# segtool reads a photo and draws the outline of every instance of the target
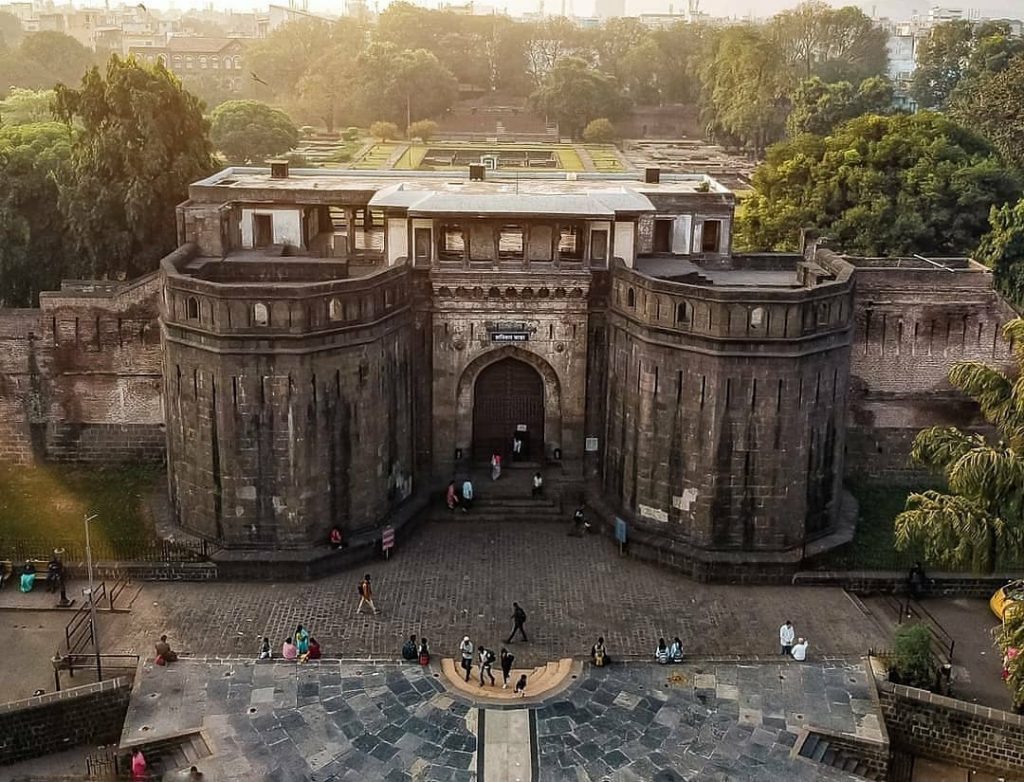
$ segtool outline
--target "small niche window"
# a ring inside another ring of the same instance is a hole
[[[440,258],[446,260],[463,260],[465,253],[465,239],[461,227],[452,225],[442,225],[440,232],[440,239],[438,253]]]
[[[685,302],[679,302],[676,307],[676,323],[690,323],[692,316],[692,308],[690,304],[684,301]]]
[[[339,299],[334,298],[329,301],[328,308],[328,318],[332,321],[338,321],[343,319],[344,312],[343,311],[343,307]]]
[[[267,326],[269,323],[269,311],[267,305],[263,303],[256,303],[253,307],[253,323],[257,326]]]
[[[568,226],[560,228],[558,247],[558,251],[560,258],[574,260],[578,260],[582,259],[582,243],[580,240],[580,229],[576,226]]]
[[[635,308],[636,302],[635,292],[633,288],[629,288],[627,291],[627,307],[631,308]]]
[[[817,325],[823,326],[824,325],[828,325],[830,321],[830,304],[827,302],[823,302],[817,305]]]
[[[749,323],[752,328],[760,328],[765,324],[766,313],[764,307],[757,307],[750,311]]]
[[[524,232],[522,227],[518,226],[503,226],[499,233],[498,251],[500,259],[518,260],[523,258],[524,250]]]
[[[199,303],[197,297],[189,297],[186,302],[186,315],[189,320],[199,320]]]

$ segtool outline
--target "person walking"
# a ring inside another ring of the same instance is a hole
[[[368,606],[374,615],[379,613],[373,601],[373,595],[371,583],[371,578],[370,574],[365,574],[364,578],[360,583],[358,587],[360,598],[359,604],[357,610],[357,614],[362,612],[364,605]]]
[[[524,628],[526,617],[525,611],[521,608],[517,602],[513,602],[513,613],[512,617],[513,623],[513,627],[509,637],[505,643],[511,643],[517,631],[520,633],[524,642],[528,641]]]
[[[456,490],[456,483],[453,479],[449,484],[446,491],[446,505],[450,511],[454,512],[459,503],[458,494]]]
[[[490,462],[492,482],[500,479],[502,464],[502,457],[497,451],[493,452]]]
[[[779,628],[779,635],[781,651],[780,652],[781,655],[787,655],[791,654],[795,638],[795,630],[791,621],[787,619]]]
[[[479,659],[479,664],[480,668],[479,679],[480,686],[484,686],[484,675],[486,674],[490,680],[491,686],[495,686],[495,679],[492,672],[492,665],[496,658],[494,652],[481,645],[478,647]]]
[[[503,680],[503,689],[507,689],[512,667],[515,657],[503,646],[500,651],[500,664]]]
[[[473,659],[474,649],[473,645],[468,636],[465,636],[460,646],[461,662],[461,666],[465,672],[465,681],[468,682],[471,674],[472,663]]]
[[[462,508],[463,512],[468,512],[472,505],[474,494],[474,488],[471,480],[468,476],[462,484]]]
[[[537,497],[542,496],[543,488],[543,478],[540,472],[536,472],[533,477],[532,482],[533,485],[532,490],[532,496]]]

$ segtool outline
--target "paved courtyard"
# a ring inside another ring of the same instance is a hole
[[[688,654],[713,655],[776,654],[778,626],[788,617],[809,641],[812,660],[825,655],[862,655],[870,646],[885,644],[880,629],[838,588],[705,585],[663,568],[619,556],[615,543],[599,536],[572,538],[561,525],[476,523],[469,517],[463,521],[428,523],[411,540],[401,541],[391,557],[330,578],[308,583],[146,583],[133,603],[129,629],[113,639],[113,646],[150,654],[153,640],[166,631],[174,648],[199,655],[254,654],[261,635],[269,635],[276,650],[299,622],[308,627],[330,657],[393,656],[408,633],[428,636],[435,655],[452,656],[463,635],[490,646],[500,646],[509,632],[512,600],[520,601],[527,613],[528,644],[515,643],[519,664],[535,665],[564,656],[585,656],[598,634],[605,637],[612,656],[651,658],[659,637],[681,636]],[[364,570],[372,574],[380,616],[356,616],[357,584]]]
[[[509,725],[509,717],[520,714],[532,724],[535,742],[524,732],[518,739],[536,771],[537,782],[688,780],[854,780],[858,777],[790,755],[801,726],[823,727],[866,737],[878,736],[878,717],[872,712],[865,675],[859,664],[782,664],[661,667],[651,663],[627,664],[588,670],[568,689],[535,711],[479,709],[446,692],[431,670],[415,665],[326,661],[304,665],[202,659],[181,662],[166,668],[145,666],[136,684],[121,746],[158,740],[200,729],[213,754],[197,763],[210,782],[385,780],[389,782],[529,779],[529,770],[509,769],[495,747],[508,739],[478,728],[492,724]]]

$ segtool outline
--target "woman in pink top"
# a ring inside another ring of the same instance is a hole
[[[132,753],[131,764],[131,778],[133,781],[138,780],[145,780],[147,777],[147,764],[142,751],[138,749],[134,749]]]
[[[293,642],[291,636],[285,640],[285,641],[282,647],[282,657],[286,660],[296,660],[298,656],[297,646]]]

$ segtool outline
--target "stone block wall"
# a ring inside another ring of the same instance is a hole
[[[884,681],[878,681],[877,685],[882,711],[891,741],[896,748],[963,767],[981,770],[1004,778],[1016,780],[1024,779],[1024,717]]]
[[[110,462],[131,461],[163,461],[162,359],[157,304],[159,284],[154,274],[129,283],[65,283],[63,290],[41,293],[38,310],[0,310],[0,459],[23,462],[39,459]]]
[[[1011,347],[1001,336],[1001,327],[1017,315],[992,287],[992,272],[966,259],[948,263],[952,271],[913,259],[886,261],[875,259],[849,259],[857,267],[853,341],[851,346],[850,399],[847,462],[849,474],[864,479],[918,482],[927,477],[909,461],[909,449],[914,437],[922,428],[939,425],[952,425],[974,429],[985,426],[974,404],[948,383],[949,368],[958,361],[979,361],[1006,368],[1013,367]]]
[[[847,266],[832,283],[805,289],[747,292],[651,280],[621,268],[615,271],[608,317],[608,383],[603,475],[604,489],[634,521],[694,547],[711,550],[780,551],[799,547],[806,539],[830,530],[838,515],[842,476],[852,287]]]
[[[131,683],[127,678],[118,678],[0,705],[0,766],[65,750],[85,744],[95,745],[113,743],[119,740],[130,697]]]

